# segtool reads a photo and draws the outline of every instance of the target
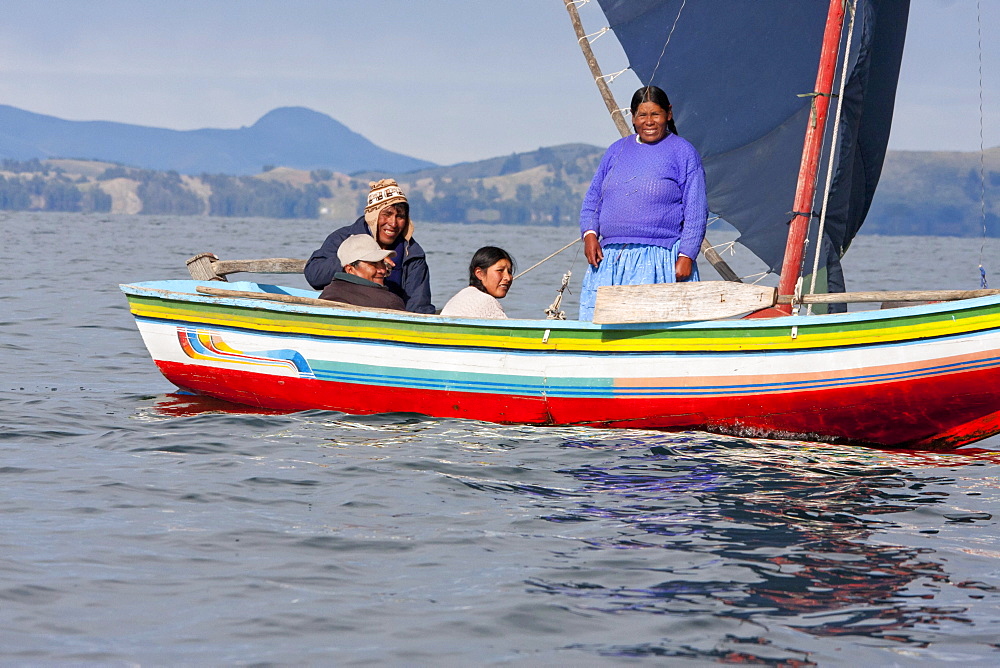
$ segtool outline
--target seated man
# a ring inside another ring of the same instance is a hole
[[[337,229],[328,236],[321,247],[312,253],[304,269],[305,278],[314,289],[320,290],[331,282],[335,273],[343,270],[338,258],[338,248],[349,236],[366,234],[372,237],[382,249],[394,251],[396,260],[385,278],[385,286],[404,301],[406,311],[434,314],[435,308],[431,301],[429,272],[424,251],[412,237],[414,225],[409,216],[409,205],[404,193],[393,179],[385,179],[371,184],[364,213],[354,224]]]
[[[405,305],[402,299],[385,286],[385,279],[394,265],[389,258],[395,255],[394,251],[382,249],[374,238],[366,234],[349,236],[340,246],[336,254],[344,271],[335,273],[333,279],[324,289],[319,298],[358,306],[398,310],[405,310]]]

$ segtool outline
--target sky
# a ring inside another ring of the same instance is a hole
[[[284,106],[304,106],[329,115],[384,148],[441,164],[471,161],[571,142],[607,145],[618,137],[587,69],[562,0],[86,0],[4,0],[0,32],[0,103],[69,120],[105,120],[182,130],[249,126],[270,110]],[[980,99],[977,11],[982,18],[984,144],[988,148],[1000,143],[1000,0],[913,0],[890,149],[979,151]],[[627,60],[610,32],[593,45],[605,73],[627,68]],[[623,106],[640,82],[629,70],[611,83],[617,99]],[[579,8],[588,33],[607,25],[595,1]]]

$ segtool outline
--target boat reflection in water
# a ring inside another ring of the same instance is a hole
[[[417,544],[452,547],[489,558],[457,567],[489,596],[493,625],[523,633],[522,613],[549,625],[569,649],[615,659],[649,656],[762,665],[870,664],[886,652],[934,658],[960,647],[976,656],[992,649],[993,637],[982,633],[982,619],[992,618],[1000,592],[983,565],[996,563],[990,535],[977,543],[973,534],[993,518],[990,468],[1000,459],[997,453],[925,454],[801,442],[722,437],[700,432],[667,433],[641,430],[511,426],[464,420],[439,420],[409,413],[357,416],[315,410],[281,415],[197,396],[173,394],[157,396],[148,412],[175,438],[149,446],[176,453],[220,453],[303,463],[330,476],[309,485],[334,499],[351,498],[360,483],[380,511],[373,516],[351,504],[329,506],[331,526],[364,525],[366,534],[418,535]],[[244,437],[222,440],[212,436],[224,428]],[[428,507],[413,506],[414,499],[434,499]]]
[[[755,442],[698,435],[685,443],[675,438],[673,446],[654,445],[642,454],[624,456],[613,467],[587,466],[560,471],[577,482],[574,507],[544,517],[583,537],[584,546],[563,555],[569,562],[547,577],[529,582],[537,591],[575,600],[572,605],[590,613],[651,613],[666,616],[662,644],[588,646],[589,650],[612,656],[664,656],[783,665],[807,665],[817,649],[816,638],[850,636],[867,644],[922,647],[946,634],[948,626],[971,624],[966,603],[996,589],[981,582],[952,582],[945,557],[920,541],[940,532],[936,529],[907,533],[906,513],[920,513],[947,500],[951,478],[902,468],[927,464],[923,457],[811,446],[805,443]],[[947,523],[991,520],[990,514],[937,511]],[[982,455],[938,459],[941,466],[967,465]],[[604,553],[606,568],[586,567],[591,549]],[[795,631],[811,635],[812,641],[795,643]],[[727,643],[718,643],[720,627],[728,626]],[[586,442],[566,442],[564,447],[592,447]],[[783,629],[785,646],[778,646],[776,629]],[[615,564],[606,552],[609,548],[617,552]],[[714,630],[700,634],[690,630],[700,627]],[[892,544],[900,537],[912,544]]]
[[[229,402],[209,396],[180,392],[158,395],[151,407],[152,414],[162,417],[187,417],[208,414],[261,415],[286,415],[296,411],[263,409]]]

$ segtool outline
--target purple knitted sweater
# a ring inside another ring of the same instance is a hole
[[[583,201],[580,221],[581,235],[590,230],[596,231],[604,243],[637,243],[670,248],[680,238],[679,253],[694,259],[698,256],[708,218],[704,169],[696,149],[686,140],[675,134],[669,134],[654,144],[639,143],[635,134],[613,143],[603,157]]]

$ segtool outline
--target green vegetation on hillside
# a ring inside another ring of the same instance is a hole
[[[599,147],[575,144],[547,148],[480,161],[398,174],[363,172],[348,176],[325,169],[306,171],[268,165],[259,175],[238,177],[220,174],[192,176],[83,160],[0,161],[0,209],[185,215],[254,216],[277,218],[354,218],[363,210],[369,182],[385,177],[396,178],[407,194],[416,218],[425,222],[576,225],[581,201],[603,152]],[[1000,183],[1000,147],[984,153],[985,199],[978,153],[889,152],[881,182],[863,232],[893,235],[979,236],[983,234],[982,200],[985,204],[987,235],[1000,237],[1000,204],[996,196]]]
[[[176,171],[161,172],[113,164],[97,170],[103,163],[75,160],[19,161],[5,160],[0,163],[0,209],[76,212],[102,212],[181,215],[254,216],[277,218],[318,218],[321,199],[332,195],[328,184],[309,182],[302,185],[279,180],[204,174],[199,177],[182,176]]]
[[[20,161],[4,159],[0,164],[0,210],[36,210],[70,212],[105,212],[111,209],[112,198],[85,180],[81,181],[66,174],[61,168],[50,166],[38,160]]]
[[[572,144],[539,149],[535,151],[446,167],[426,169],[400,175],[365,173],[354,175],[367,181],[391,175],[398,180],[421,219],[453,223],[495,222],[511,224],[576,225],[581,202],[604,150],[590,145]]]
[[[328,197],[331,193],[328,185],[309,183],[299,187],[278,181],[257,179],[253,177],[235,177],[203,174],[199,179],[211,189],[208,214],[215,216],[254,216],[276,218],[317,218],[319,214],[319,201],[321,197]]]

